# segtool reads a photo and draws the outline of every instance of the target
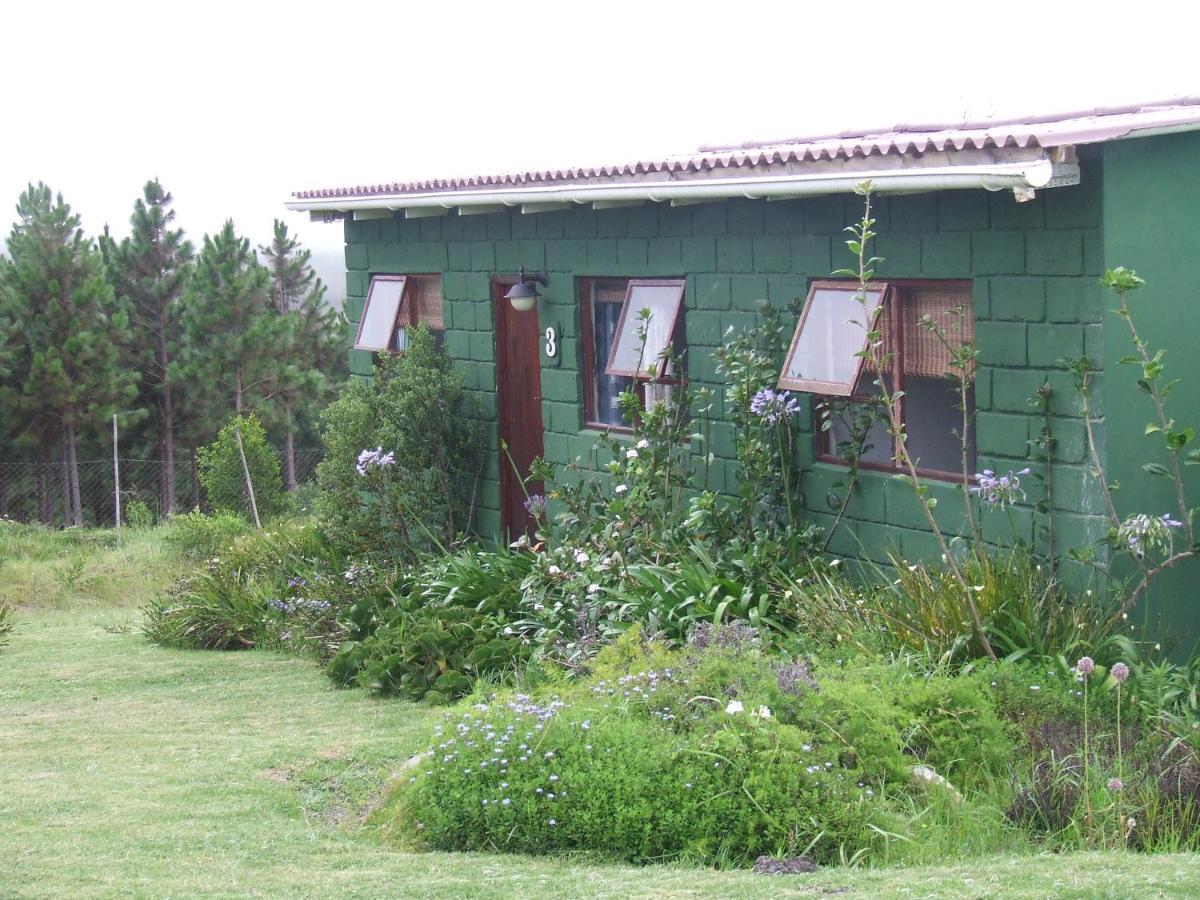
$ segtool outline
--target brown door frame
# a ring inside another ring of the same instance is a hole
[[[493,311],[497,392],[497,424],[499,441],[507,440],[510,448],[514,445],[512,427],[536,430],[537,456],[542,455],[544,429],[542,416],[540,322],[537,309],[521,313],[513,310],[504,295],[520,279],[516,273],[492,274],[491,283]],[[534,351],[536,358],[536,392],[531,399],[536,413],[536,422],[516,422],[509,419],[511,412],[506,392],[514,388],[513,382],[507,377],[512,366],[508,356],[508,315],[531,316],[536,323]],[[530,519],[521,499],[525,493],[508,455],[502,447],[498,447],[500,474],[502,527],[509,540],[529,531]],[[532,485],[529,490],[532,494],[543,489],[537,485]]]

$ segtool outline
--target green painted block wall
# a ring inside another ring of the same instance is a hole
[[[637,277],[684,276],[690,381],[719,391],[710,357],[727,328],[751,325],[760,300],[781,308],[806,295],[809,281],[851,263],[842,229],[861,215],[861,202],[851,195],[788,201],[732,200],[679,208],[655,204],[598,211],[587,208],[527,215],[514,210],[487,215],[346,222],[348,310],[357,312],[373,272],[443,272],[448,351],[457,360],[489,426],[489,451],[496,452],[496,389],[489,275],[547,267],[551,280],[539,305],[540,327],[557,329],[560,351],[556,359],[543,358],[542,385],[546,456],[559,464],[588,454],[595,434],[583,428],[577,279],[586,276]],[[1052,429],[1061,436],[1056,487],[1061,484],[1060,548],[1088,541],[1104,531],[1097,497],[1077,488],[1084,480],[1081,426],[1063,359],[1085,352],[1103,354],[1098,287],[1101,239],[1100,159],[1085,158],[1083,185],[1040,193],[1031,203],[1016,204],[1011,194],[959,190],[876,200],[880,278],[972,279],[978,340],[983,357],[975,393],[979,413],[977,469],[1021,469],[1040,424],[1028,400],[1044,382],[1054,386]],[[868,473],[836,549],[884,560],[890,548],[910,558],[932,553],[933,544],[910,488],[886,474]],[[808,466],[803,483],[806,507],[816,522],[833,520],[827,500],[844,471],[836,465],[813,462],[812,415],[805,410],[801,458]],[[934,482],[939,522],[952,533],[964,527],[961,489],[946,482]],[[483,536],[499,531],[498,465],[488,465],[477,525]],[[718,456],[709,487],[730,490],[732,439],[718,426],[711,449]],[[983,522],[989,539],[1004,539],[1010,527],[1007,515]],[[1031,516],[1027,507],[1012,517],[1028,537]],[[369,371],[369,360],[354,356],[354,372]],[[1034,481],[1027,480],[1030,505],[1040,498]]]
[[[1191,266],[1200,255],[1200,134],[1191,133],[1113,142],[1105,146],[1103,204],[1105,265],[1133,268],[1147,281],[1145,287],[1130,295],[1131,315],[1142,337],[1154,347],[1166,350],[1167,377],[1183,379],[1168,400],[1168,413],[1180,424],[1200,428],[1200,392],[1193,372],[1200,343],[1200,291]],[[1135,387],[1136,369],[1118,364],[1120,359],[1133,351],[1121,318],[1105,311],[1107,329],[1105,399],[1108,415],[1107,443],[1109,475],[1120,484],[1116,501],[1120,516],[1141,512],[1157,515],[1177,512],[1173,482],[1144,473],[1142,463],[1166,460],[1152,437],[1145,436],[1145,426],[1155,415],[1147,397]],[[1194,559],[1157,580],[1149,598],[1133,617],[1160,625],[1177,656],[1186,654],[1200,629],[1200,565]],[[1194,469],[1183,470],[1192,483],[1187,501],[1192,507],[1200,503],[1200,482]],[[1105,296],[1105,310],[1116,305]]]

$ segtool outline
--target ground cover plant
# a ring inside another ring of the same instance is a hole
[[[907,890],[926,897],[957,898],[965,893],[1038,898],[1056,893],[1090,897],[1189,896],[1200,883],[1200,860],[1192,853],[1144,855],[1110,851],[1051,855],[1005,854],[978,859],[949,854],[935,866],[872,869],[829,867],[798,879],[662,865],[613,865],[583,858],[481,853],[412,852],[383,810],[373,812],[380,783],[421,747],[440,713],[410,703],[376,703],[360,691],[336,691],[304,660],[267,652],[204,654],[155,646],[128,628],[134,599],[99,606],[82,590],[71,607],[59,596],[51,606],[26,610],[9,646],[0,655],[0,728],[5,764],[0,767],[0,804],[6,826],[0,830],[0,894],[15,896],[181,895],[359,897],[565,898],[591,895],[738,898],[832,891],[849,898],[888,896]]]

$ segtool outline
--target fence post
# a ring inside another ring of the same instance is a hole
[[[118,417],[115,412],[112,417],[113,445],[114,502],[114,514],[117,545],[121,544],[121,508],[119,462],[118,453]]]
[[[236,441],[243,470],[247,490],[255,523],[257,529],[261,530],[261,522],[258,513],[254,491],[243,446],[239,420],[235,433]]]

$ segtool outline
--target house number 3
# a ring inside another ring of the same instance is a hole
[[[554,358],[557,354],[556,330],[552,327],[545,329],[545,353],[548,358]]]

